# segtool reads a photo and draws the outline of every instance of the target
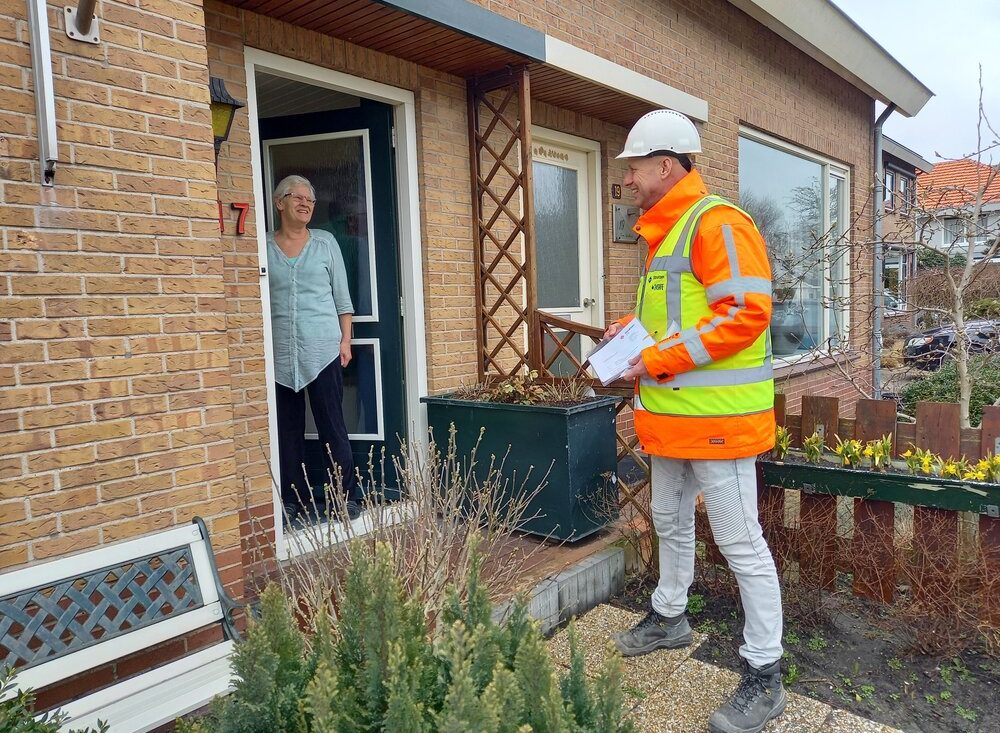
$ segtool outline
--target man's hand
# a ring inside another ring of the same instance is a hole
[[[603,337],[606,340],[614,337],[623,327],[619,322],[613,322],[606,328]]]
[[[644,363],[641,354],[632,358],[629,362],[630,366],[622,375],[622,379],[633,379],[642,377],[648,374]]]
[[[346,368],[352,359],[351,341],[342,340],[340,344],[340,362],[342,366]]]

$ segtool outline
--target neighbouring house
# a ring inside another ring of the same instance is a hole
[[[882,158],[884,174],[882,227],[883,250],[883,290],[885,299],[883,330],[888,340],[905,335],[914,329],[914,309],[908,305],[907,288],[916,271],[919,248],[916,238],[916,205],[917,175],[931,171],[933,165],[915,152],[888,137],[883,137]]]
[[[974,241],[974,259],[978,262],[991,252],[991,245],[1000,234],[1000,176],[997,165],[992,166],[970,159],[961,159],[938,163],[918,177],[918,192],[921,214],[917,223],[926,244],[943,254],[966,256],[970,236]],[[977,221],[970,221],[977,193],[982,190],[982,203]],[[993,259],[997,256],[995,245],[992,249]]]
[[[804,392],[842,396],[847,409],[857,393],[824,352],[834,343],[870,344],[871,252],[857,245],[847,257],[828,257],[824,232],[842,241],[870,242],[875,100],[895,104],[902,115],[917,114],[931,93],[829,0],[494,1],[440,0],[106,0],[98,4],[95,39],[66,28],[65,3],[7,0],[0,11],[0,386],[0,572],[205,517],[225,584],[238,597],[253,568],[251,525],[264,530],[272,553],[283,559],[291,546],[272,484],[276,427],[264,234],[274,221],[268,192],[291,171],[313,179],[319,198],[313,225],[335,231],[345,251],[356,309],[355,362],[346,375],[345,412],[358,458],[426,433],[421,397],[533,362],[544,349],[539,318],[562,317],[564,329],[599,327],[631,310],[642,256],[635,242],[619,153],[630,125],[647,111],[668,106],[699,123],[705,148],[696,163],[711,188],[735,201],[766,202],[768,239],[796,263],[781,319],[800,335],[776,348],[777,377],[793,411]],[[216,152],[211,98],[224,101],[223,86],[240,104],[227,139]],[[840,268],[852,269],[851,289],[830,299]],[[868,370],[863,358],[848,369]]]

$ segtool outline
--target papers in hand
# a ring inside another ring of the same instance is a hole
[[[598,379],[606,386],[618,379],[628,369],[630,360],[639,354],[645,348],[655,343],[638,318],[634,318],[613,337],[600,343],[588,356],[588,361]]]

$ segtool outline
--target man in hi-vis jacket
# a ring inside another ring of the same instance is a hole
[[[656,342],[637,357],[623,376],[636,379],[635,428],[643,450],[650,455],[652,482],[651,516],[659,539],[660,577],[647,615],[634,628],[615,634],[615,644],[626,657],[690,644],[693,636],[685,614],[695,557],[694,511],[696,495],[702,493],[714,538],[737,580],[745,613],[742,679],[730,699],[711,715],[708,728],[714,733],[755,733],[784,710],[787,701],[780,674],[782,611],[777,572],[758,520],[755,457],[774,445],[775,429],[769,324],[771,313],[771,276],[764,242],[750,216],[730,202],[710,194],[688,155],[702,152],[697,127],[684,114],[659,109],[642,117],[630,131],[620,158],[629,161],[624,183],[643,212],[634,229],[648,246],[645,273],[638,287],[635,313],[609,326],[604,336],[611,337],[632,318],[638,318]]]

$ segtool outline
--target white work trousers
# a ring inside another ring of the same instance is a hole
[[[694,576],[695,544],[695,498],[702,492],[714,539],[737,580],[745,614],[744,641],[738,652],[754,667],[763,668],[782,656],[782,613],[780,591],[775,565],[758,520],[755,459],[715,460],[685,460],[651,456],[652,486],[651,510],[654,527],[659,539],[660,578],[652,597],[652,606],[661,615],[673,617],[685,612],[688,600],[688,591]]]

